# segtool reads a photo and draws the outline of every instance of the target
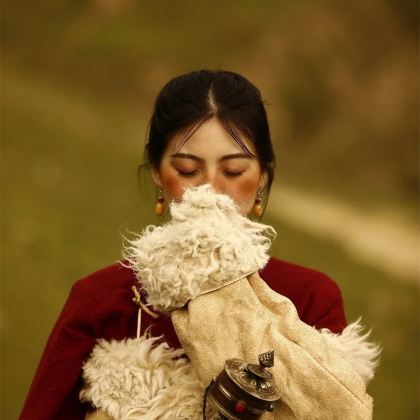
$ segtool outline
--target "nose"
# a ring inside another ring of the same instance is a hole
[[[200,181],[200,185],[205,184],[210,184],[213,190],[218,193],[225,193],[225,185],[223,180],[221,176],[216,172],[208,172],[204,173],[201,180]]]

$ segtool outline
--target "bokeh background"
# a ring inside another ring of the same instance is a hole
[[[14,419],[18,415],[47,338],[74,281],[120,258],[123,232],[138,231],[147,224],[157,222],[153,214],[153,194],[140,191],[136,173],[142,157],[145,134],[155,95],[168,78],[198,68],[224,68],[242,73],[260,88],[266,100],[277,157],[277,178],[264,220],[278,229],[273,255],[321,270],[337,280],[342,290],[349,321],[362,317],[365,324],[372,329],[371,338],[383,346],[381,366],[368,391],[375,397],[375,419],[413,419],[418,417],[419,373],[418,260],[418,3],[410,0],[327,1],[260,0],[225,1],[41,0],[36,2],[4,0],[2,30],[2,267],[1,362],[2,390],[1,419]]]

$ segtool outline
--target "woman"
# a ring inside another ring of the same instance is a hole
[[[216,191],[230,196],[239,207],[241,214],[261,216],[268,197],[274,174],[274,157],[265,109],[259,90],[241,75],[225,71],[197,71],[177,77],[166,84],[158,96],[150,123],[145,155],[158,191],[155,210],[158,215],[163,213],[168,202],[180,200],[185,189],[207,183]],[[48,341],[21,415],[20,419],[83,419],[89,407],[80,403],[79,396],[82,385],[82,366],[99,338],[120,340],[136,336],[138,307],[133,300],[132,286],[140,283],[132,269],[117,263],[94,273],[76,282]],[[260,275],[270,288],[291,300],[303,322],[318,329],[326,328],[335,333],[340,333],[347,326],[340,291],[335,282],[322,273],[271,257]],[[161,336],[172,347],[179,349],[180,345],[169,317],[162,313],[157,320],[150,311],[143,313],[140,335],[148,328],[153,336]]]

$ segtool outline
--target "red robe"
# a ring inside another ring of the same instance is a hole
[[[78,397],[82,384],[81,374],[82,366],[99,338],[119,340],[136,337],[137,316],[138,306],[132,301],[133,295],[131,286],[138,283],[133,271],[117,263],[89,275],[75,283],[49,338],[21,414],[19,418],[31,420],[46,419],[84,419],[87,407],[81,404]],[[336,283],[323,273],[273,258],[271,258],[266,266],[260,273],[261,278],[275,291],[287,297],[293,302],[302,321],[317,328],[327,328],[336,333],[341,332],[347,325],[340,291]],[[142,310],[142,334],[147,327],[151,325],[152,336],[164,335],[164,340],[171,346],[179,349],[180,345],[173,328],[170,317],[160,314],[160,318],[155,320]]]

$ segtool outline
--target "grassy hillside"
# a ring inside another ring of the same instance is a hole
[[[290,185],[331,194],[361,209],[376,207],[395,209],[402,217],[417,219],[417,98],[415,94],[417,82],[416,42],[417,8],[407,2],[371,2],[367,5],[328,1],[318,3],[281,1],[227,3],[167,2],[162,3],[103,0],[89,2],[65,1],[3,2],[2,48],[2,261],[2,419],[16,419],[48,335],[74,280],[120,258],[121,233],[155,222],[152,212],[153,193],[149,185],[140,195],[136,176],[153,99],[163,82],[180,72],[203,67],[223,67],[243,72],[260,87],[266,97],[278,159],[278,177]],[[356,262],[338,244],[312,236],[272,219],[279,233],[273,252],[278,256],[329,273],[341,286],[349,320],[362,316],[366,325],[373,327],[372,337],[384,347],[381,368],[369,391],[375,397],[375,419],[413,419],[418,412],[418,286]]]

